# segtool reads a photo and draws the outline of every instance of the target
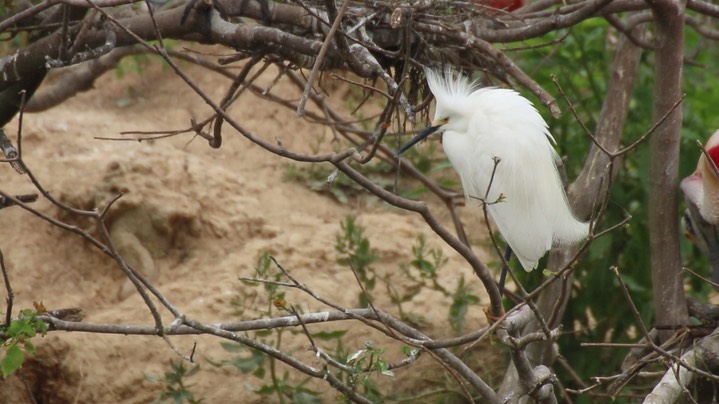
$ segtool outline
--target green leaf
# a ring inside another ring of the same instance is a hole
[[[277,392],[281,392],[282,388],[283,387],[279,384],[267,384],[262,386],[258,389],[255,392],[260,395],[264,395],[265,396],[274,394]]]
[[[19,369],[24,361],[24,354],[20,348],[16,344],[12,344],[7,350],[5,355],[0,363],[0,370],[2,373],[3,377],[6,377],[14,372]]]
[[[245,374],[254,372],[258,368],[264,366],[265,356],[261,353],[256,351],[252,351],[251,357],[236,357],[230,360],[222,361],[225,363],[233,366]]]
[[[323,331],[315,333],[312,334],[313,337],[322,340],[327,340],[340,339],[349,331],[347,330],[339,330],[335,331]]]
[[[347,360],[347,362],[351,362],[355,360],[366,353],[368,351],[365,349],[361,349],[356,352],[348,357]]]
[[[263,379],[266,373],[266,371],[264,367],[258,367],[252,374],[259,379]]]
[[[36,349],[30,340],[24,340],[24,346],[26,351],[33,356],[37,355],[36,354]]]
[[[22,337],[34,337],[36,334],[35,330],[29,323],[28,319],[22,318],[20,319],[12,319],[10,325],[5,332],[13,338]]]
[[[220,344],[223,349],[228,352],[235,353],[243,352],[247,349],[246,347],[238,343],[230,342],[221,342]]]
[[[270,329],[266,330],[259,330],[256,332],[256,336],[259,337],[268,337],[272,335],[274,331]]]
[[[389,364],[384,359],[380,359],[376,364],[376,368],[382,375],[387,376],[393,377],[394,373],[389,369]]]
[[[456,333],[457,332],[461,332],[464,326],[464,321],[469,305],[479,303],[479,297],[473,294],[471,289],[465,285],[464,277],[462,275],[457,282],[457,287],[452,297],[452,302],[449,313],[449,319]]]
[[[549,269],[550,268],[546,268],[542,270],[542,272],[543,276],[548,277],[550,277],[556,275],[556,272]]]
[[[193,376],[195,374],[200,370],[200,366],[198,365],[194,365],[190,370],[186,372],[184,376],[187,377]]]
[[[292,396],[292,404],[320,404],[323,402],[321,398],[317,392],[307,391],[301,391],[295,392]]]

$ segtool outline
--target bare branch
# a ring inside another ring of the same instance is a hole
[[[325,58],[328,49],[334,38],[334,36],[340,26],[345,13],[349,5],[349,0],[344,0],[325,39],[314,63],[304,91],[298,104],[297,115],[301,117],[304,113],[304,108],[310,92],[311,91],[315,81],[320,67]]]
[[[649,214],[649,225],[653,284],[662,285],[662,293],[654,294],[654,304],[657,325],[679,326],[686,324],[688,320],[683,284],[681,276],[681,259],[679,249],[679,221],[677,209],[678,197],[677,192],[666,192],[678,188],[679,181],[678,177],[679,143],[682,121],[682,110],[675,109],[664,124],[659,126],[650,140],[650,165]],[[682,75],[684,40],[684,11],[681,1],[659,0],[652,3],[656,22],[657,50],[655,54],[655,76],[663,79],[655,82],[653,114],[655,122],[668,111],[682,98]],[[667,339],[669,334],[663,331],[661,339]]]

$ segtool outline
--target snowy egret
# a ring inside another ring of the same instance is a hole
[[[436,99],[435,118],[429,127],[407,143],[398,152],[398,156],[433,133],[443,133],[443,148],[452,165],[459,175],[468,204],[481,207],[485,201],[489,216],[526,271],[536,269],[539,260],[554,245],[575,244],[588,236],[589,224],[576,219],[570,207],[558,171],[559,157],[553,147],[554,139],[548,131],[548,126],[531,102],[513,90],[492,87],[478,88],[466,78],[448,69],[443,73],[425,69],[429,87]]]
[[[705,147],[705,152],[699,157],[696,172],[681,181],[681,189],[688,207],[684,217],[688,237],[697,244],[699,248],[708,258],[712,267],[712,279],[715,283],[719,283],[719,235],[717,231],[717,225],[719,225],[719,172],[716,168],[719,164],[719,129],[711,137]]]

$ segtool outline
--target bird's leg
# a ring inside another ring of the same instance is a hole
[[[499,280],[498,285],[500,296],[504,296],[504,289],[506,278],[508,271],[508,263],[511,258],[513,252],[511,248],[508,244],[505,251],[505,252]]]

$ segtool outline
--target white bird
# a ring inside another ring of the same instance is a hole
[[[553,146],[555,142],[548,130],[547,124],[529,100],[512,90],[491,87],[477,88],[474,83],[450,70],[442,72],[424,70],[429,86],[436,100],[435,118],[430,126],[397,151],[401,154],[432,133],[443,133],[443,148],[452,165],[459,175],[468,204],[479,206],[486,200],[488,214],[526,271],[534,270],[540,260],[552,246],[574,244],[587,237],[590,224],[577,220],[570,207],[557,168],[561,162]],[[493,176],[495,156],[500,159]]]
[[[719,233],[717,229],[719,222],[719,171],[717,167],[719,163],[719,129],[710,138],[704,148],[705,153],[700,156],[696,171],[681,181],[681,189],[688,207],[684,216],[684,220],[688,238],[697,244],[702,253],[707,256],[712,267],[712,279],[715,284],[719,284]],[[714,289],[719,289],[716,285]]]

